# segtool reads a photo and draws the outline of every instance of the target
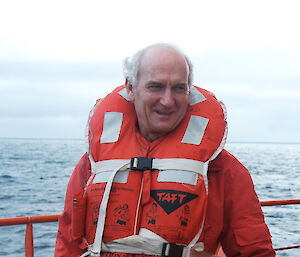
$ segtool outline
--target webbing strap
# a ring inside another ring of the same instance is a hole
[[[186,245],[181,245],[169,243],[165,240],[153,232],[146,229],[142,228],[140,234],[118,239],[102,245],[102,250],[105,252],[118,252],[136,254],[155,255],[162,256],[177,257],[183,257],[186,250]]]
[[[185,170],[190,171],[206,176],[208,167],[208,162],[203,162],[195,160],[180,158],[167,158],[163,159],[152,159],[152,169],[165,170]],[[113,159],[111,160],[105,160],[94,163],[91,171],[95,174],[105,171],[113,170],[117,169],[123,165],[125,169],[130,167],[131,160],[127,159]]]
[[[144,237],[140,235],[134,235],[128,237],[115,240],[105,244],[103,242],[101,248],[103,252],[111,252],[109,253],[119,252],[133,254],[154,255],[158,256],[175,257],[191,257],[190,251],[192,249],[196,252],[204,254],[204,246],[202,242],[199,242],[192,246],[188,246],[177,244],[168,243],[166,242],[151,238]],[[99,256],[101,255],[96,255],[91,252],[91,248],[89,246],[89,250],[80,257],[92,255],[90,256]],[[213,254],[205,253],[205,256],[213,257]]]
[[[200,161],[188,159],[178,158],[168,158],[164,159],[153,159],[153,165],[154,169],[165,170],[171,169],[172,170],[185,170],[190,171],[206,176],[208,167],[208,162],[205,163]]]
[[[121,168],[119,167],[127,166],[123,168],[125,169],[130,167],[130,159],[113,159],[111,160],[106,160],[95,162],[92,166],[92,173],[95,174],[106,171],[111,171]]]
[[[107,205],[108,203],[109,196],[114,178],[117,172],[128,168],[129,163],[125,164],[114,169],[106,185],[105,189],[101,203],[99,210],[99,214],[98,219],[96,232],[94,242],[91,246],[90,248],[91,254],[92,257],[100,256],[102,240],[105,222]]]
[[[104,244],[102,244],[102,250],[105,252],[118,252],[135,254],[156,255],[162,255],[162,250],[165,243],[162,241],[150,238],[148,238],[138,235],[133,235],[128,237],[115,240],[111,242]]]

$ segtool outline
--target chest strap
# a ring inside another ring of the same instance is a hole
[[[166,158],[162,159],[138,157],[136,157],[129,159],[118,159],[106,160],[92,163],[92,173],[95,174],[102,172],[114,170],[124,166],[124,169],[139,170],[143,171],[146,170],[184,170],[194,172],[202,175],[207,177],[208,162],[203,162],[195,160],[180,158]]]
[[[161,237],[149,230],[142,228],[140,231],[139,235],[134,235],[127,237],[114,240],[108,243],[102,243],[101,248],[103,252],[119,252],[133,254],[140,254],[161,256],[172,257],[181,257],[186,256],[186,253],[188,246],[176,244],[169,243]],[[92,256],[101,256],[99,255],[94,255],[90,246],[89,251],[81,256],[86,256],[90,254]]]

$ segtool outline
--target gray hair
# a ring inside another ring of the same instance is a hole
[[[137,84],[139,70],[139,66],[141,58],[148,48],[155,46],[159,46],[171,48],[172,49],[183,55],[185,59],[188,66],[189,71],[188,78],[188,84],[190,88],[193,82],[193,65],[189,58],[184,54],[176,47],[170,44],[160,43],[157,44],[151,45],[140,50],[133,55],[133,56],[125,58],[123,62],[123,73],[124,77],[128,80],[131,85],[136,86]]]

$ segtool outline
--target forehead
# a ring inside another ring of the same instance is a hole
[[[148,49],[143,55],[140,60],[138,78],[145,79],[150,76],[152,79],[159,78],[169,78],[178,79],[182,82],[187,82],[189,70],[185,57],[180,53],[175,50],[170,48],[163,47],[159,48]]]

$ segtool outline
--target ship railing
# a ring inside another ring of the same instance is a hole
[[[0,218],[0,226],[5,226],[26,224],[25,234],[25,238],[24,242],[25,246],[25,257],[34,257],[33,230],[33,223],[57,222],[60,215],[56,214],[54,215],[49,215],[27,216],[22,217]],[[265,201],[261,201],[261,206],[274,206],[283,205],[300,204],[300,199],[291,199],[289,200],[283,200]],[[300,245],[295,245],[291,246],[276,248],[275,247],[275,251],[285,250],[290,249],[296,248],[300,248]],[[226,256],[222,253],[218,253],[214,256]],[[222,251],[222,249],[219,250]]]

